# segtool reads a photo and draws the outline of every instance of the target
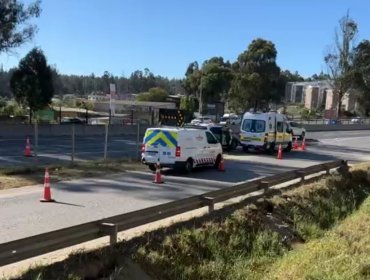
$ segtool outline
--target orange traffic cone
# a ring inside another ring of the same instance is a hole
[[[41,199],[39,200],[42,202],[54,202],[55,200],[51,198],[51,192],[50,181],[50,177],[49,172],[47,167],[45,170],[44,187],[44,197]]]
[[[224,162],[224,160],[222,156],[219,164],[218,166],[218,170],[220,171],[225,171]]]
[[[298,142],[297,138],[299,137],[295,137],[295,140],[293,146],[293,150],[298,150],[299,146],[298,148]]]
[[[303,138],[301,146],[301,150],[303,151],[306,150],[305,139],[306,138]]]
[[[27,137],[26,142],[26,146],[24,152],[24,156],[26,157],[30,157],[32,156],[31,147],[30,141],[29,137]]]
[[[283,159],[282,151],[282,147],[280,143],[278,150],[277,160],[278,159],[280,160]]]
[[[159,160],[156,165],[156,168],[155,175],[153,183],[157,184],[161,184],[164,183],[161,176],[161,170]]]

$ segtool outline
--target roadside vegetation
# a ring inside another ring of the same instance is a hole
[[[370,279],[370,234],[370,199],[368,198],[356,213],[349,217],[343,222],[327,233],[322,238],[310,241],[298,249],[288,253],[271,267],[268,275],[264,279],[315,279],[326,280],[347,279]]]
[[[244,202],[240,204],[227,207],[206,216],[147,233],[140,237],[120,243],[113,249],[107,248],[92,252],[79,252],[70,256],[66,261],[49,266],[31,269],[19,279],[132,279],[125,276],[133,270],[127,263],[127,258],[136,263],[135,269],[147,277],[142,279],[336,279],[370,279],[370,250],[368,233],[370,229],[370,164],[361,164],[353,168],[347,176],[331,176],[301,187],[287,191],[252,204]]]
[[[51,182],[63,181],[77,179],[96,177],[100,177],[116,173],[122,173],[128,170],[141,170],[145,168],[140,162],[129,160],[110,160],[108,161],[94,161],[80,162],[71,164],[40,165],[27,167],[5,168],[0,169],[0,190],[8,189],[39,184],[43,183],[45,168],[48,166],[51,177]]]
[[[357,170],[351,173],[351,177],[344,178],[338,177],[330,177],[272,198],[259,205],[246,207],[235,212],[230,216],[223,220],[203,224],[201,228],[180,229],[174,234],[166,236],[159,242],[149,242],[140,248],[135,255],[139,263],[153,275],[160,279],[273,279],[273,264],[303,244],[315,240],[319,251],[321,246],[320,237],[325,242],[327,233],[330,237],[330,229],[358,208],[368,195],[370,190],[370,182],[367,171]],[[327,257],[335,262],[336,255],[340,256],[342,243],[336,245]],[[321,278],[289,277],[286,275],[277,279],[323,279]],[[297,268],[299,268],[300,260],[296,258]],[[364,249],[369,254],[370,248]],[[326,271],[330,279],[330,271]],[[337,279],[353,279],[346,277]]]

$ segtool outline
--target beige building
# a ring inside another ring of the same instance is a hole
[[[326,110],[337,109],[338,103],[338,94],[334,93],[332,89],[330,89],[326,91],[326,99],[325,108]]]
[[[304,99],[305,97],[305,108],[310,109],[317,109],[319,106],[319,97],[320,91],[319,87],[312,86],[308,86],[305,90]]]
[[[341,110],[346,111],[352,112],[352,113],[356,111],[357,107],[357,102],[356,95],[353,93],[347,93],[349,92],[345,93],[342,99],[342,106]],[[338,94],[334,94],[332,90],[328,90],[325,109],[328,110],[332,109],[336,109],[338,108],[338,104],[339,98]]]
[[[321,105],[325,103],[325,91],[332,87],[329,81],[309,81],[305,82],[287,82],[285,90],[285,101],[289,103],[302,104],[306,104],[306,96],[305,98],[306,93],[313,91],[309,88],[313,87],[316,88],[314,92],[318,91],[318,98],[316,107],[320,107]],[[309,96],[308,100],[312,99]]]
[[[332,89],[330,89],[326,91],[325,114],[324,112],[325,119],[326,118],[331,118],[329,119],[336,118],[337,118],[338,98],[338,94],[334,93]]]
[[[354,93],[347,93],[343,96],[342,103],[342,110],[343,110],[351,112],[355,112],[357,108],[357,102],[356,97]]]

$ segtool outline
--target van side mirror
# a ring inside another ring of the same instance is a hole
[[[288,127],[287,126],[286,132],[288,133],[292,133],[292,129]]]

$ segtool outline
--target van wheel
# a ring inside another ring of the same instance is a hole
[[[238,145],[238,141],[235,139],[233,139],[231,144],[231,148],[229,149],[233,150],[236,150]]]
[[[156,171],[156,166],[154,164],[150,164],[149,166],[148,164],[149,169],[152,171]]]
[[[248,153],[248,147],[247,146],[243,146],[243,151],[246,153]]]
[[[185,164],[184,171],[188,174],[190,174],[192,171],[193,167],[193,163],[192,159],[188,159]]]
[[[292,142],[289,142],[288,145],[284,150],[284,152],[290,152],[292,149]]]
[[[267,151],[268,154],[270,155],[274,154],[275,150],[275,143],[271,143],[271,144],[268,150]]]
[[[218,155],[215,162],[214,167],[214,168],[218,169],[219,166],[221,161],[222,156],[220,155]]]

